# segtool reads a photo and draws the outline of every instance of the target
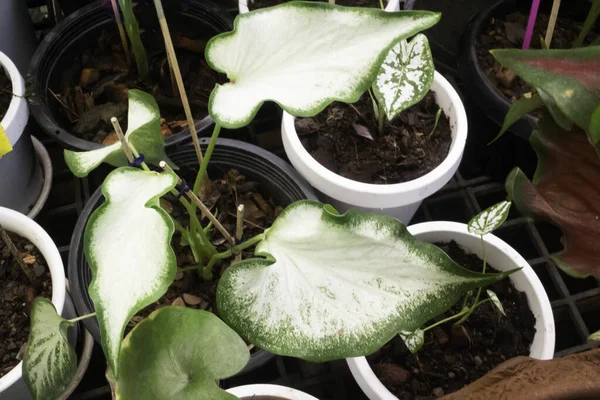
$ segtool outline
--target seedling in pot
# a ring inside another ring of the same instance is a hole
[[[206,279],[212,278],[214,267],[223,260],[234,258],[241,250],[254,246],[256,257],[229,265],[219,280],[216,299],[219,316],[248,342],[277,354],[294,356],[318,362],[373,353],[399,331],[413,329],[451,307],[466,292],[493,283],[514,271],[498,274],[480,274],[462,269],[435,246],[415,240],[403,224],[394,218],[351,211],[341,216],[331,207],[314,201],[298,201],[288,206],[267,230],[240,243],[230,243],[226,251],[216,252],[195,211],[203,206],[197,198],[221,127],[236,128],[250,123],[263,101],[271,98],[296,115],[312,116],[336,99],[354,101],[372,85],[387,53],[397,42],[435,23],[440,16],[429,12],[391,13],[369,9],[350,9],[318,3],[294,2],[238,16],[235,31],[217,36],[207,44],[207,59],[215,69],[227,73],[232,82],[214,88],[209,107],[216,126],[196,177],[193,191],[181,184],[163,151],[156,103],[146,92],[130,91],[129,126],[121,141],[107,148],[84,153],[65,153],[67,163],[77,176],[83,176],[104,161],[120,167],[107,176],[101,188],[106,200],[89,218],[84,237],[86,258],[94,275],[89,290],[97,313],[104,349],[117,398],[136,398],[132,388],[143,386],[148,399],[170,399],[185,395],[195,399],[229,398],[214,386],[214,380],[238,372],[247,358],[247,347],[213,315],[211,326],[195,327],[193,339],[183,337],[206,313],[190,310],[189,322],[178,322],[188,317],[170,307],[159,310],[122,339],[127,322],[143,308],[159,299],[173,281],[177,270],[171,239],[176,228],[193,247],[199,273]],[[189,228],[180,226],[160,206],[159,198],[168,193],[188,195],[193,203],[180,196],[179,200],[190,216]],[[38,361],[56,363],[62,367],[49,371],[59,375],[69,370],[63,358],[42,358]],[[234,365],[224,353],[210,357],[217,345],[232,350]],[[142,158],[164,168],[162,173],[151,171]],[[40,383],[36,374],[28,383],[33,393]],[[322,39],[311,46],[305,44],[312,34]],[[219,231],[219,219],[206,213]],[[274,38],[287,38],[284,48]],[[199,340],[204,336],[214,341],[209,343]],[[58,354],[45,352],[43,357],[52,357]],[[221,232],[228,240],[234,235]],[[178,365],[174,375],[170,365]],[[318,32],[321,26],[329,33]],[[128,161],[125,151],[131,149]]]
[[[415,354],[423,345],[425,338],[425,332],[445,323],[458,319],[453,325],[453,332],[457,329],[462,332],[467,333],[461,325],[466,321],[476,308],[488,302],[492,303],[502,315],[506,316],[503,306],[495,293],[490,290],[485,290],[488,298],[483,300],[479,300],[483,289],[479,287],[475,296],[472,295],[472,291],[467,292],[463,300],[462,310],[458,313],[447,318],[436,322],[424,328],[411,331],[401,331],[399,334],[410,351]],[[509,201],[503,201],[486,209],[471,219],[468,224],[468,231],[480,237],[483,259],[482,273],[486,273],[487,262],[485,242],[484,236],[492,232],[501,226],[505,221],[508,216],[511,204]]]

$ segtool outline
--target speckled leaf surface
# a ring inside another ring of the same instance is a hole
[[[162,159],[174,166],[167,156],[164,149],[164,138],[161,133],[160,124],[160,113],[157,102],[150,94],[136,89],[128,91],[129,100],[128,105],[128,128],[124,138],[140,153],[144,155],[146,161],[157,166]],[[118,142],[99,149],[85,152],[76,152],[69,150],[64,151],[65,160],[69,168],[76,177],[85,177],[103,162],[116,166],[127,166],[128,162],[119,140]]]
[[[507,219],[511,206],[511,202],[507,201],[502,201],[485,209],[470,220],[468,224],[468,231],[471,233],[482,236],[490,233],[501,226]]]
[[[427,37],[423,34],[418,34],[409,42],[404,40],[395,45],[388,53],[383,63],[373,86],[375,95],[378,101],[383,107],[389,120],[394,118],[403,111],[417,103],[428,93],[434,78],[435,68]]]
[[[234,400],[238,398],[219,388],[216,381],[230,377],[242,370],[249,360],[250,355],[246,344],[236,333],[212,313],[200,310],[168,306],[155,311],[135,327],[123,341],[120,360],[120,376],[116,383],[116,400]]]
[[[93,278],[88,290],[96,310],[101,332],[102,346],[109,364],[115,376],[118,377],[118,358],[125,327],[128,322],[139,310],[159,299],[165,292],[174,279],[176,272],[176,259],[170,243],[174,228],[173,221],[159,205],[159,197],[166,193],[176,185],[177,179],[174,174],[150,172],[124,166],[108,174],[101,189],[107,201],[94,211],[89,219],[84,236],[85,254],[91,269]]]
[[[439,13],[424,11],[387,12],[371,8],[344,7],[316,2],[289,2],[278,6],[261,9],[235,17],[234,31],[215,36],[207,43],[206,58],[212,68],[227,75],[229,83],[217,84],[210,97],[209,112],[213,119],[225,128],[241,128],[250,122],[264,101],[273,100],[292,115],[305,117],[314,116],[335,100],[353,103],[371,86],[388,51],[400,40],[411,36],[434,25],[440,18]]]
[[[77,366],[77,356],[74,350],[67,341],[67,331],[70,323],[57,314],[55,307],[47,298],[36,298],[33,304],[30,320],[30,332],[23,360],[23,378],[34,400],[55,400],[63,393],[75,375]]]
[[[402,223],[391,217],[351,211],[341,216],[318,202],[300,201],[289,205],[265,233],[266,237],[255,249],[255,254],[266,258],[246,260],[230,266],[220,280],[217,292],[217,307],[223,320],[251,343],[276,354],[293,356],[317,362],[365,355],[374,352],[402,330],[413,331],[430,319],[446,311],[468,290],[494,282],[506,275],[483,275],[462,269],[437,247],[414,239]]]

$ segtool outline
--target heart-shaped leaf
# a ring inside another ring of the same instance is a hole
[[[424,331],[421,329],[417,329],[414,331],[400,331],[399,335],[411,353],[415,354],[424,344]]]
[[[506,314],[504,308],[496,294],[492,291],[490,290],[486,290],[486,292],[494,305],[502,315],[506,316]]]
[[[183,307],[165,307],[155,311],[135,327],[124,340],[121,351],[119,377],[116,382],[116,394],[118,400],[236,400],[236,397],[219,388],[215,381],[230,377],[242,370],[249,360],[249,352],[246,344],[236,333],[212,313]]]
[[[356,102],[372,84],[387,53],[397,41],[411,36],[434,25],[440,19],[440,14],[426,11],[387,12],[370,8],[350,8],[314,2],[290,2],[237,16],[234,25],[234,31],[217,35],[210,40],[206,47],[206,59],[213,69],[226,74],[230,81],[224,85],[217,84],[210,97],[209,108],[210,114],[216,122],[227,128],[241,128],[250,122],[264,101],[271,100],[276,102],[285,110],[295,116],[309,117],[314,116],[335,100],[351,103]]]
[[[146,161],[155,165],[165,159],[173,168],[177,168],[168,158],[164,149],[164,139],[160,130],[160,113],[156,101],[150,94],[135,89],[128,92],[129,99],[128,114],[128,129],[125,135],[126,140],[141,154],[143,154]],[[128,165],[128,161],[122,148],[120,141],[111,145],[95,150],[84,152],[64,151],[65,160],[72,173],[78,177],[84,177],[103,162],[119,167]]]
[[[502,201],[485,209],[470,220],[468,224],[468,230],[470,233],[482,236],[490,233],[501,226],[507,219],[511,206],[511,202],[507,201]]]
[[[389,120],[391,120],[403,111],[417,103],[428,93],[434,78],[435,68],[427,37],[423,34],[418,34],[409,42],[404,40],[395,45],[388,53],[383,63],[373,86],[375,95],[379,103],[384,109]]]
[[[55,307],[47,298],[36,298],[33,304],[30,319],[30,332],[23,360],[23,378],[34,400],[55,400],[64,392],[75,375],[77,367],[77,355],[67,340],[66,335],[70,323],[57,314]]]
[[[141,309],[157,300],[164,294],[176,275],[176,259],[170,243],[174,228],[173,221],[165,211],[160,208],[158,199],[176,185],[178,179],[174,174],[150,172],[128,167],[124,167],[111,172],[104,181],[102,189],[106,202],[93,212],[87,224],[84,238],[86,258],[92,271],[93,278],[88,289],[90,296],[94,303],[99,322],[103,349],[110,366],[115,376],[119,376],[118,365],[119,351],[125,327],[129,320]]]
[[[512,49],[492,50],[493,56],[505,67],[514,71],[524,80],[536,88],[541,88],[554,102],[566,118],[585,130],[589,128],[592,114],[600,102],[600,46],[587,46],[589,47],[564,50],[522,50]],[[600,134],[596,136],[590,135],[590,140],[596,147],[600,146]]]
[[[598,218],[600,214],[600,203],[596,201],[600,192],[600,159],[587,138],[585,132],[575,126],[569,131],[565,131],[556,125],[549,114],[545,114],[538,123],[538,129],[532,133],[530,141],[538,157],[538,165],[532,183],[519,168],[515,168],[507,177],[506,188],[519,210],[527,216],[548,220],[560,228],[564,236],[565,249],[553,259],[557,265],[570,274],[579,277],[593,275],[600,278],[600,225]]]
[[[374,352],[402,330],[413,331],[432,318],[447,310],[468,290],[494,282],[507,274],[484,275],[461,268],[436,246],[413,239],[403,224],[393,217],[351,211],[341,216],[329,206],[310,201],[299,201],[287,207],[277,219],[256,248],[254,253],[267,258],[246,260],[230,266],[220,280],[217,292],[217,303],[219,314],[225,322],[252,343],[276,354],[298,357],[318,362],[365,355]]]

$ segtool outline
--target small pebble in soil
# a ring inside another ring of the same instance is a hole
[[[478,356],[475,356],[473,359],[474,362],[476,366],[481,366],[483,363],[482,359]]]
[[[440,397],[444,396],[444,392],[442,388],[441,387],[437,387],[433,389],[432,394],[436,397]]]
[[[448,375],[449,378],[452,379],[456,378],[456,374],[453,372],[449,372]]]

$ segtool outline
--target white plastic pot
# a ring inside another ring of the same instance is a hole
[[[277,385],[265,384],[252,384],[254,385],[249,385],[232,388],[226,391],[236,396],[242,400],[318,400],[317,398],[295,389]]]
[[[467,119],[464,107],[456,91],[442,75],[436,71],[431,89],[434,93],[437,103],[448,117],[452,133],[452,142],[447,157],[433,170],[421,177],[408,182],[386,185],[362,183],[341,176],[329,170],[314,159],[303,146],[296,132],[293,116],[284,111],[282,123],[282,139],[287,156],[292,164],[309,183],[316,189],[321,200],[332,205],[341,212],[353,209],[390,215],[408,224],[423,200],[438,191],[449,181],[456,171],[461,161],[467,137]]]
[[[26,214],[32,209],[40,197],[43,181],[43,174],[39,163],[29,134],[26,128],[29,116],[29,111],[27,101],[25,97],[25,86],[24,81],[16,66],[7,55],[0,52],[0,66],[11,80],[13,96],[9,106],[1,122],[3,128],[14,150],[0,157],[0,206],[10,208]]]
[[[531,310],[536,319],[535,327],[536,331],[530,350],[530,357],[544,360],[553,358],[555,341],[555,329],[552,309],[548,297],[540,280],[526,260],[504,241],[489,233],[485,237],[487,260],[494,268],[503,271],[519,268],[523,268],[509,277],[516,289],[525,293]],[[420,240],[432,243],[454,241],[467,250],[481,257],[483,256],[479,237],[468,232],[465,224],[441,221],[442,222],[430,222],[413,225],[408,227],[410,233]],[[398,400],[395,396],[381,383],[371,368],[365,356],[346,359],[349,367],[355,379],[365,394],[372,400]]]
[[[253,0],[238,0],[238,3],[239,13],[242,14],[249,12],[248,3],[252,1]],[[387,2],[386,11],[399,11],[399,6],[400,0],[388,0]]]
[[[33,245],[37,247],[46,260],[51,275],[52,287],[52,296],[51,300],[59,314],[62,314],[65,302],[66,290],[66,283],[64,269],[60,254],[55,244],[48,234],[35,222],[31,219],[13,210],[2,207],[0,207],[0,223],[6,230],[17,234],[29,240]],[[31,399],[29,392],[22,378],[22,361],[7,374],[0,379],[0,400],[27,400]]]

